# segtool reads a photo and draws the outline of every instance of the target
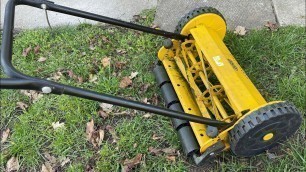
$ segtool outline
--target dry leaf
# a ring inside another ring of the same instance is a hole
[[[32,48],[31,46],[23,50],[22,56],[27,57]]]
[[[2,133],[1,142],[2,143],[6,142],[8,138],[10,133],[10,129],[8,128]]]
[[[144,118],[151,118],[153,116],[149,113],[145,113],[147,114],[143,115]]]
[[[89,82],[94,82],[95,84],[98,78],[97,75],[91,74],[89,76]]]
[[[107,43],[109,43],[110,42],[108,38],[104,36],[102,36],[102,40]]]
[[[54,73],[50,79],[54,79],[52,80],[57,81],[61,78],[62,74],[59,70],[58,72]]]
[[[266,155],[267,153],[268,159],[270,159],[271,160],[277,158],[277,156],[275,154],[267,152]]]
[[[8,161],[6,165],[6,170],[7,172],[18,171],[19,167],[19,162],[17,158],[15,157],[11,157]]]
[[[135,143],[133,144],[133,148],[135,148],[139,145],[136,143]]]
[[[176,161],[176,157],[174,156],[166,156],[166,159],[174,162]]]
[[[121,54],[126,54],[128,52],[125,50],[121,49],[117,49],[116,51],[117,53],[123,55]]]
[[[41,62],[45,62],[47,59],[48,58],[42,57],[41,57],[36,61]]]
[[[149,147],[148,151],[149,149],[149,153],[153,154],[151,155],[156,155],[157,156],[161,154],[162,152],[162,150],[160,149],[155,148],[151,147]]]
[[[266,27],[272,31],[277,31],[279,27],[278,26],[276,23],[273,23],[269,21],[264,25]]]
[[[104,119],[106,119],[108,116],[108,114],[102,110],[99,110],[98,113],[98,115]]]
[[[122,170],[122,171],[126,172],[131,171],[135,166],[136,168],[136,165],[140,164],[142,158],[142,154],[137,154],[134,158],[130,159],[126,159],[123,164],[124,166]]]
[[[162,149],[162,152],[166,153],[168,155],[176,155],[176,149],[172,148],[166,148]]]
[[[36,91],[32,90],[21,90],[20,92],[25,95],[29,97],[31,101],[31,102],[35,103],[37,101],[42,97],[43,97],[43,94],[40,93]]]
[[[238,25],[235,29],[234,33],[238,35],[243,36],[246,34],[246,30],[245,27],[239,26]]]
[[[26,103],[21,102],[17,102],[17,107],[23,110],[27,110],[25,109],[29,107],[28,106]]]
[[[158,25],[154,24],[150,26],[152,27],[150,28],[157,29],[160,27]]]
[[[97,141],[99,147],[101,145],[104,138],[105,133],[104,130],[99,129],[99,139],[98,137]]]
[[[60,123],[58,120],[57,122],[53,122],[52,125],[53,129],[56,130],[60,128],[64,128],[64,126],[65,128],[64,123]]]
[[[92,137],[94,130],[95,132],[94,127],[94,121],[92,118],[91,121],[86,124],[86,137],[88,141],[90,141]]]
[[[159,140],[163,138],[162,136],[158,136],[155,134],[153,134],[152,139],[155,140]]]
[[[131,85],[132,84],[132,80],[128,77],[123,77],[121,81],[120,82],[119,87],[121,88],[125,88]]]
[[[95,46],[92,44],[90,44],[89,49],[91,50],[95,50]]]
[[[151,84],[144,84],[142,85],[141,85],[139,93],[141,93],[141,94],[146,92],[148,89],[150,85]]]
[[[148,102],[148,98],[145,98],[141,101],[144,103],[149,104]]]
[[[117,136],[115,131],[113,127],[109,125],[107,125],[106,128],[110,134],[111,134],[113,139],[113,143],[114,143],[118,142],[116,141],[119,140],[119,137]]]
[[[110,65],[111,58],[107,57],[106,57],[101,60],[103,67],[111,66]]]
[[[55,170],[53,170],[52,166],[48,163],[46,163],[42,165],[42,167],[41,172],[55,172]]]
[[[104,112],[109,113],[113,110],[113,105],[112,104],[102,103],[101,102],[100,106]]]
[[[115,64],[115,68],[118,69],[123,69],[123,68],[126,64],[126,62],[116,62]]]
[[[34,54],[38,54],[40,50],[40,46],[38,44],[34,49]]]
[[[70,159],[68,158],[64,158],[61,162],[61,167],[65,166],[66,164],[70,162]]]
[[[42,153],[44,154],[44,157],[49,161],[47,163],[51,163],[49,164],[54,165],[57,163],[57,159],[53,156],[52,156],[47,152]],[[48,165],[46,163],[44,164]]]
[[[138,74],[138,72],[132,72],[130,76],[128,77],[131,79],[135,78]]]

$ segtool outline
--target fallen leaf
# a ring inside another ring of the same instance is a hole
[[[147,114],[143,115],[144,118],[151,118],[153,116],[149,113],[145,113]]]
[[[94,130],[95,132],[94,127],[94,121],[92,118],[91,121],[86,124],[86,137],[88,141],[90,141],[92,137]]]
[[[267,152],[268,159],[272,160],[273,159],[277,158],[277,156],[275,154]]]
[[[112,41],[108,41],[110,40],[105,36],[102,36],[102,41],[106,43],[110,43]]]
[[[176,157],[174,156],[166,156],[166,159],[174,162],[176,161]]]
[[[149,153],[153,154],[151,155],[156,155],[157,156],[161,154],[162,153],[162,149],[152,148],[154,147],[149,147],[148,151],[149,149]]]
[[[162,149],[162,151],[163,152],[168,155],[176,155],[176,149],[172,148],[166,148]]]
[[[115,131],[113,127],[109,125],[107,125],[106,128],[110,134],[111,134],[113,139],[113,143],[117,143],[117,140],[119,140],[119,137],[117,136]]]
[[[104,138],[105,133],[104,130],[100,129],[99,130],[99,139],[98,137],[97,142],[99,147],[101,145]]]
[[[273,31],[277,31],[279,27],[277,24],[272,22],[268,21],[264,26],[268,28],[269,30]]]
[[[78,84],[82,84],[83,82],[83,78],[79,76],[78,75],[77,80]]]
[[[124,54],[128,53],[127,52],[126,50],[122,49],[116,49],[116,52],[121,55]]]
[[[119,87],[121,88],[125,88],[131,85],[132,84],[132,80],[128,77],[123,77],[121,81],[120,82]]]
[[[8,138],[10,133],[10,129],[8,128],[2,133],[1,142],[2,143],[6,142]]]
[[[70,162],[70,159],[68,158],[64,158],[61,162],[61,167],[65,166],[66,164]]]
[[[41,172],[55,172],[55,170],[53,170],[52,166],[48,163],[46,163],[42,165],[42,167]]]
[[[94,82],[95,84],[98,78],[97,75],[91,74],[89,76],[89,82]]]
[[[101,60],[103,67],[111,66],[110,65],[111,58],[107,57],[105,57]]]
[[[54,81],[58,81],[61,77],[63,75],[59,70],[58,72],[54,73],[50,79],[53,79]]]
[[[139,15],[133,15],[133,21],[134,21],[138,22],[141,18],[141,16]]]
[[[32,47],[31,46],[23,50],[22,56],[27,57],[29,53],[32,49]]]
[[[235,29],[234,33],[238,35],[243,36],[246,34],[246,30],[245,27],[241,26],[237,26]]]
[[[152,27],[150,28],[157,29],[160,27],[158,25],[154,24],[150,26]]]
[[[115,68],[118,69],[123,69],[123,68],[126,64],[126,62],[116,62],[115,64]]]
[[[52,126],[54,130],[61,129],[59,128],[64,128],[64,126],[65,128],[64,123],[60,123],[59,121],[55,122],[52,122]]]
[[[43,93],[42,95],[40,92],[32,90],[21,90],[20,92],[25,95],[29,97],[31,101],[31,102],[35,103],[37,101],[42,97],[43,97]]]
[[[158,105],[159,101],[158,96],[157,94],[154,94],[153,97],[152,97],[150,102],[154,105]]]
[[[38,54],[40,50],[40,46],[38,44],[34,49],[34,54]]]
[[[17,107],[23,110],[25,110],[29,107],[28,106],[26,103],[20,102],[15,103],[17,104]]]
[[[136,165],[140,164],[142,158],[142,154],[137,154],[134,158],[130,159],[126,159],[123,164],[124,166],[122,171],[127,172],[131,170],[135,167],[136,167]]]
[[[150,104],[148,102],[148,98],[144,98],[142,102],[148,104]]]
[[[6,165],[6,170],[7,172],[18,171],[19,167],[19,162],[17,158],[15,157],[11,157],[8,161]]]
[[[102,103],[98,106],[100,106],[104,112],[108,113],[112,112],[113,108],[113,105],[112,104]]]
[[[89,49],[91,50],[95,50],[95,46],[92,44],[90,44]]]
[[[131,79],[135,78],[138,74],[138,72],[132,72],[130,76],[128,77]]]
[[[146,92],[148,89],[150,85],[151,84],[144,84],[142,85],[141,85],[139,93],[141,93],[141,94]]]
[[[48,161],[46,162],[52,164],[50,165],[53,166],[57,163],[57,159],[53,156],[48,153],[49,152],[44,152],[44,154],[43,152],[44,156]],[[48,165],[46,163],[44,164]]]
[[[47,59],[48,58],[42,57],[41,57],[36,61],[41,62],[45,62]]]
[[[155,140],[159,140],[163,138],[162,136],[158,136],[155,134],[153,134],[152,139]]]
[[[133,144],[133,148],[135,148],[139,145],[136,143],[135,143]]]
[[[104,119],[106,119],[108,116],[108,114],[102,110],[99,110],[98,113],[98,115]]]
[[[119,112],[113,113],[113,115],[124,115],[131,114],[127,111],[123,111]]]

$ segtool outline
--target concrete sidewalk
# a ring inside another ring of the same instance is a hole
[[[163,29],[170,31],[174,31],[174,29],[180,19],[187,13],[191,10],[200,7],[206,6],[210,6],[215,8],[221,12],[225,18],[229,29],[233,29],[237,26],[243,26],[248,29],[252,29],[263,28],[267,21],[275,23],[278,22],[281,26],[290,25],[300,25],[305,26],[305,0],[290,0],[292,1],[284,0],[163,0],[158,3],[157,11],[156,13],[155,24],[159,25]]]
[[[163,29],[170,31],[173,31],[179,19],[191,10],[198,7],[207,6],[212,6],[219,10],[224,16],[227,22],[229,29],[232,29],[239,25],[247,28],[248,29],[261,28],[269,21],[274,23],[278,22],[281,26],[290,25],[301,25],[305,26],[305,0],[230,0],[111,0],[113,1],[105,0],[70,1],[56,0],[52,0],[57,4],[66,6],[102,15],[127,21],[131,20],[134,14],[138,14],[143,10],[157,7],[155,23]],[[17,6],[16,11],[15,28],[22,29],[28,29],[40,27],[47,27],[47,24],[43,10],[25,6]],[[49,12],[49,18],[52,26],[63,25],[74,25],[86,22],[87,23],[97,23],[92,21],[57,13]],[[5,5],[8,0],[1,0],[1,23],[3,22]]]

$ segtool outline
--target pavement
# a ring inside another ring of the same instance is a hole
[[[305,0],[220,0],[111,0],[113,1],[105,0],[68,1],[58,0],[52,0],[57,4],[90,12],[126,21],[130,21],[134,15],[139,14],[142,10],[147,9],[156,8],[156,17],[154,23],[161,27],[163,30],[173,31],[177,23],[186,13],[195,8],[205,6],[210,6],[219,10],[225,18],[229,29],[233,29],[237,26],[242,26],[248,29],[253,29],[262,28],[268,22],[278,23],[282,26],[291,25],[296,25],[305,26]],[[22,29],[29,29],[43,27],[48,27],[43,10],[25,6],[17,6],[16,11],[15,28]],[[75,25],[86,22],[95,24],[97,22],[57,13],[49,12],[49,18],[52,26],[65,25]],[[1,20],[0,24],[3,22],[5,5],[8,0],[0,0],[1,4]]]

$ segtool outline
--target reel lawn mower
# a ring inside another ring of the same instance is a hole
[[[4,71],[10,78],[0,78],[1,89],[24,89],[41,91],[46,94],[64,94],[148,112],[172,118],[173,126],[177,132],[185,154],[194,160],[195,164],[200,165],[213,156],[223,151],[230,150],[237,156],[250,157],[259,154],[283,141],[295,133],[301,124],[301,116],[295,106],[287,102],[279,101],[267,102],[262,96],[239,65],[222,40],[226,33],[226,23],[223,17],[216,9],[208,7],[198,8],[191,11],[180,20],[174,33],[142,26],[71,8],[58,5],[46,0],[9,0],[6,6],[1,49],[1,64]],[[27,5],[48,11],[52,11],[128,28],[166,37],[163,47],[158,52],[158,61],[154,70],[157,83],[165,100],[166,108],[164,108],[83,89],[29,76],[17,71],[12,64],[13,36],[15,5]]]

